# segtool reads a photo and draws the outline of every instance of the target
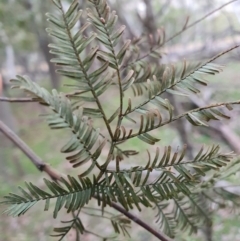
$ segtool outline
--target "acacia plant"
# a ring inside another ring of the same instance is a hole
[[[126,143],[134,137],[146,143],[146,149],[160,141],[161,135],[154,137],[153,131],[180,119],[185,119],[195,126],[207,126],[207,122],[211,120],[228,119],[227,111],[232,109],[232,105],[239,104],[240,100],[226,103],[218,103],[195,109],[176,115],[174,107],[167,98],[171,99],[173,95],[187,95],[200,92],[198,85],[207,85],[206,77],[220,72],[223,66],[213,63],[217,58],[237,47],[236,46],[204,62],[196,63],[183,61],[181,65],[161,64],[162,48],[166,42],[163,28],[153,35],[133,40],[125,40],[123,36],[125,27],[118,25],[118,18],[115,11],[111,11],[105,0],[89,0],[89,7],[85,12],[79,9],[78,0],[73,0],[67,11],[60,0],[53,0],[56,12],[47,14],[50,25],[47,31],[55,40],[49,47],[52,54],[57,56],[51,60],[60,68],[56,72],[75,81],[67,85],[75,90],[67,93],[59,93],[56,89],[50,92],[25,76],[18,76],[12,80],[13,88],[19,88],[31,95],[30,101],[36,101],[48,107],[51,113],[45,115],[50,129],[65,129],[71,133],[71,137],[62,148],[60,152],[69,154],[66,158],[74,168],[79,168],[79,175],[74,177],[71,173],[59,174],[36,159],[35,163],[39,169],[48,173],[53,180],[44,179],[46,190],[32,183],[26,183],[26,188],[19,187],[20,194],[8,194],[1,203],[9,206],[4,213],[14,216],[22,215],[39,202],[45,202],[45,212],[53,207],[53,215],[55,219],[60,211],[73,214],[73,219],[64,222],[62,227],[54,228],[54,235],[61,241],[72,228],[80,234],[88,232],[81,217],[89,209],[88,204],[92,199],[98,204],[99,210],[94,209],[91,215],[108,217],[115,233],[129,234],[127,230],[132,219],[161,240],[169,240],[182,230],[187,230],[191,233],[196,232],[203,224],[211,219],[211,202],[219,206],[232,207],[239,204],[239,196],[229,192],[226,188],[214,186],[216,182],[236,172],[236,164],[240,161],[231,153],[222,153],[218,145],[201,148],[192,160],[186,157],[187,145],[175,150],[172,146],[151,148],[148,152],[148,158],[132,148],[126,149]],[[128,211],[134,209],[155,209],[160,231],[156,231]],[[125,159],[138,160],[146,164],[134,166],[129,169],[122,169],[121,164]],[[115,102],[107,97],[113,91],[118,101],[118,107],[109,114],[109,108],[113,109]],[[122,215],[111,215],[105,211],[106,207],[117,209]],[[150,44],[148,53],[140,53],[144,44]],[[103,122],[105,129],[96,128],[100,118]],[[87,21],[79,27],[83,13],[87,17]],[[104,232],[99,235],[105,240],[114,238],[105,236]],[[151,63],[145,59],[150,56],[156,60]],[[115,168],[109,168],[110,161],[115,163]],[[141,100],[135,101],[137,96],[142,96]]]

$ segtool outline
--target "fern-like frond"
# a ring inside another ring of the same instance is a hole
[[[118,116],[118,129],[121,123],[122,117],[121,117],[123,109],[123,100],[124,92],[133,84],[134,80],[134,71],[130,70],[126,75],[125,71],[121,71],[120,67],[128,49],[131,42],[132,41],[128,40],[120,46],[120,41],[125,28],[125,26],[121,26],[117,29],[117,21],[118,17],[115,11],[111,11],[109,5],[103,0],[90,0],[90,1],[94,7],[94,10],[88,9],[88,16],[91,22],[95,27],[97,31],[97,39],[105,48],[97,51],[97,58],[105,64],[108,63],[110,67],[114,70],[114,74],[112,78],[114,85],[117,85],[119,89],[120,103],[119,111],[116,111],[110,118],[111,121]],[[116,134],[116,129],[115,134]]]
[[[93,181],[88,178],[83,178],[79,176],[79,180],[78,180],[68,175],[68,180],[61,178],[63,185],[60,185],[45,179],[45,182],[51,192],[46,192],[40,189],[31,183],[27,184],[28,192],[21,188],[22,195],[9,194],[3,203],[13,205],[5,211],[10,215],[18,216],[24,213],[40,200],[45,200],[45,210],[48,210],[51,199],[57,199],[53,215],[56,219],[58,213],[63,206],[67,209],[68,212],[77,210],[87,204],[92,197],[97,197],[99,204],[102,203],[104,207],[106,204],[111,205],[111,202],[119,202],[126,210],[131,209],[135,206],[140,210],[141,210],[139,203],[147,207],[151,207],[152,203],[156,203],[163,200],[167,200],[171,198],[177,198],[179,193],[190,194],[189,187],[197,181],[193,178],[188,178],[192,175],[185,173],[181,173],[177,175],[168,170],[162,170],[156,180],[148,183],[149,172],[144,176],[141,171],[133,173],[123,172],[106,174],[99,182],[94,176]]]
[[[166,148],[164,153],[160,159],[158,150],[153,161],[153,163],[149,160],[145,168],[139,167],[134,167],[129,170],[124,170],[116,172],[114,171],[108,171],[111,175],[106,175],[102,181],[104,185],[110,186],[116,190],[124,190],[126,194],[116,192],[117,198],[112,201],[118,201],[126,208],[131,207],[131,203],[134,203],[139,208],[138,204],[139,202],[146,206],[150,206],[152,202],[154,202],[175,197],[178,197],[178,193],[183,193],[190,196],[191,190],[191,186],[194,186],[199,181],[199,177],[203,175],[210,170],[217,170],[228,163],[231,159],[233,155],[230,153],[224,154],[220,153],[218,146],[214,146],[205,151],[201,149],[194,159],[193,161],[183,161],[185,150],[179,155],[176,152],[171,155],[171,148]],[[153,170],[160,172],[154,181],[149,182],[150,175]],[[127,195],[127,201],[123,199],[125,195]],[[108,193],[112,193],[110,189]],[[135,191],[137,191],[137,195],[136,197]]]
[[[176,234],[179,230],[183,231],[187,231],[191,234],[196,233],[199,227],[205,222],[210,222],[211,209],[205,204],[203,204],[203,200],[199,194],[182,195],[180,194],[177,198],[173,198],[166,203],[165,201],[157,203],[154,209],[159,210],[156,216],[158,220],[156,220],[159,225],[160,229],[167,235],[174,238]]]
[[[86,172],[82,173],[83,176],[88,174],[94,167],[97,163],[97,159],[101,153],[106,141],[105,140],[98,144],[99,136],[99,130],[94,130],[91,125],[88,124],[86,119],[83,119],[81,114],[79,111],[78,115],[74,114],[72,110],[70,101],[65,97],[54,90],[51,94],[46,90],[30,80],[26,77],[17,76],[17,79],[11,80],[15,84],[13,87],[22,89],[30,93],[33,97],[38,99],[41,104],[48,105],[55,113],[46,115],[48,124],[49,124],[50,128],[55,129],[68,128],[72,131],[73,135],[66,145],[62,147],[61,151],[64,153],[74,153],[66,158],[75,167],[79,166],[91,160],[92,160],[92,164],[87,170]],[[92,151],[95,146],[98,148]]]
[[[93,185],[89,178],[80,178],[80,181],[78,181],[74,178],[69,176],[68,180],[62,179],[63,184],[64,182],[64,187],[52,181],[45,179],[44,180],[49,190],[48,192],[42,190],[35,185],[31,183],[26,183],[27,191],[20,187],[21,195],[10,194],[4,197],[6,199],[1,204],[10,204],[11,206],[5,211],[8,215],[17,216],[22,215],[39,201],[45,201],[45,205],[44,210],[48,210],[50,205],[50,200],[56,199],[55,208],[54,207],[53,217],[56,218],[59,211],[64,207],[67,209],[67,212],[75,211],[82,207],[89,202],[94,193]]]
[[[57,40],[55,44],[50,44],[51,52],[59,57],[50,60],[63,68],[56,71],[63,75],[71,78],[77,81],[77,84],[72,86],[78,90],[71,95],[68,95],[75,98],[75,106],[78,106],[85,102],[95,102],[98,108],[83,108],[83,114],[95,118],[103,118],[109,133],[112,137],[112,131],[108,123],[107,118],[100,102],[99,98],[108,88],[111,84],[112,80],[109,75],[106,79],[101,77],[108,67],[109,63],[105,62],[101,67],[95,70],[91,70],[92,65],[96,57],[99,46],[94,46],[86,55],[86,48],[90,46],[96,38],[98,34],[92,33],[88,38],[82,33],[90,26],[89,22],[83,25],[80,29],[76,30],[76,26],[79,21],[82,14],[82,10],[79,10],[79,4],[77,0],[74,0],[66,12],[64,10],[61,0],[56,0],[59,12],[55,15],[51,14],[47,14],[48,20],[54,27],[48,30],[49,34]]]
[[[236,186],[227,185],[226,183],[222,186],[219,180],[221,173],[226,173],[227,171],[228,175],[236,173],[236,164],[237,165],[239,164],[239,160],[233,160],[229,162],[220,169],[215,172],[211,177],[190,189],[192,193],[189,195],[184,195],[180,194],[177,199],[173,198],[168,204],[167,209],[163,209],[164,213],[160,212],[158,214],[158,220],[161,220],[161,225],[166,225],[166,222],[171,221],[173,216],[176,223],[175,227],[173,222],[172,222],[174,230],[177,231],[178,229],[183,230],[187,230],[191,233],[196,231],[204,222],[211,223],[211,215],[214,209],[223,208],[227,208],[234,211],[238,210],[240,203],[240,194],[235,190]],[[165,202],[161,202],[156,205],[164,207]],[[166,216],[166,211],[171,212],[172,216]],[[168,230],[163,229],[163,231],[167,233]],[[231,170],[234,166],[235,171]]]
[[[59,237],[58,241],[59,241],[63,240],[68,233],[69,233],[72,228],[74,228],[80,232],[82,234],[84,233],[85,229],[83,224],[80,218],[79,217],[75,217],[74,219],[66,221],[61,221],[61,223],[65,224],[65,226],[59,227],[54,228],[53,231],[56,233],[49,236],[55,237]]]
[[[189,230],[189,234],[196,232],[198,228],[205,221],[206,223],[206,221],[210,222],[210,215],[211,213],[209,208],[203,202],[201,195],[194,195],[192,194],[188,196],[181,196],[177,199],[174,199],[174,206],[173,210],[174,214],[174,217],[177,223],[177,228],[181,230]]]
[[[105,46],[108,51],[104,50],[99,50],[97,54],[98,54],[98,59],[104,62],[108,62],[110,67],[117,70],[119,69],[119,65],[121,65],[122,61],[129,46],[131,41],[127,40],[121,47],[117,54],[115,47],[120,41],[125,28],[125,26],[121,26],[116,30],[116,25],[118,17],[115,11],[111,12],[110,8],[105,1],[101,0],[90,0],[94,7],[95,11],[88,9],[88,16],[98,32],[97,39]]]
[[[188,92],[198,93],[201,91],[192,85],[196,83],[203,85],[207,85],[206,80],[201,76],[206,75],[213,75],[220,72],[222,70],[222,66],[212,63],[212,61],[222,55],[219,55],[211,59],[206,62],[200,64],[189,69],[185,60],[181,71],[176,72],[176,66],[170,65],[161,65],[158,72],[154,75],[148,78],[148,86],[147,83],[147,79],[145,80],[144,87],[148,92],[148,99],[132,109],[125,114],[129,114],[134,111],[143,108],[147,103],[151,103],[158,107],[166,107],[165,101],[161,97],[162,94],[166,92],[176,95],[188,95]],[[138,87],[138,91],[133,91],[139,95],[139,94],[143,93],[142,88]],[[138,85],[142,85],[139,82]]]
[[[127,211],[136,207],[140,212],[144,208],[155,208],[157,223],[162,231],[173,238],[180,230],[194,232],[205,222],[209,223],[213,205],[218,208],[222,207],[235,208],[240,206],[240,194],[233,192],[227,187],[218,186],[217,180],[228,177],[239,169],[239,160],[232,161],[233,153],[221,153],[218,145],[214,145],[206,149],[202,147],[192,160],[185,158],[186,146],[181,150],[173,151],[171,146],[165,147],[161,154],[158,147],[153,155],[149,153],[145,166],[135,166],[126,170],[121,169],[120,162],[126,157],[139,154],[130,148],[125,150],[120,149],[119,145],[135,137],[151,145],[156,144],[160,139],[152,136],[151,131],[185,117],[194,126],[207,126],[208,120],[230,119],[219,107],[225,107],[231,111],[234,104],[240,104],[240,100],[226,103],[219,103],[191,110],[176,116],[174,112],[174,107],[163,94],[187,96],[192,93],[199,93],[200,91],[196,84],[207,85],[205,76],[217,74],[223,67],[212,62],[235,47],[231,48],[209,60],[198,64],[188,64],[184,60],[182,65],[158,64],[162,55],[160,47],[165,43],[165,30],[138,40],[123,40],[125,26],[118,26],[118,16],[110,8],[106,0],[87,0],[92,9],[86,9],[87,23],[81,24],[82,11],[78,0],[73,0],[66,10],[64,0],[52,0],[57,10],[54,14],[46,13],[51,27],[46,30],[55,41],[49,45],[50,53],[56,56],[50,61],[58,66],[57,73],[74,80],[74,84],[67,84],[75,91],[65,94],[59,93],[53,89],[51,93],[26,77],[19,76],[11,81],[15,84],[12,88],[19,88],[25,91],[41,104],[48,107],[54,112],[44,115],[51,129],[69,129],[72,133],[70,140],[62,147],[61,152],[68,153],[67,159],[74,168],[88,163],[89,167],[75,178],[69,175],[65,178],[61,177],[56,181],[44,180],[47,188],[43,189],[29,182],[25,188],[19,187],[20,194],[9,193],[0,204],[9,205],[4,213],[13,216],[23,215],[31,208],[40,202],[44,203],[44,211],[48,211],[51,203],[54,219],[63,209],[68,213],[72,212],[73,218],[67,221],[62,221],[62,227],[55,227],[53,236],[63,240],[71,229],[75,229],[78,234],[88,233],[104,240],[116,238],[116,232],[129,236],[128,229],[132,220],[139,224]],[[115,233],[113,237],[106,237],[85,228],[80,212],[96,217],[109,219]],[[100,99],[113,87],[117,87],[119,91],[119,105],[107,116]],[[125,109],[124,97],[129,89],[133,90],[135,96],[145,95],[145,100],[134,106],[130,97]],[[103,119],[110,138],[106,139],[99,129],[94,128],[90,117]],[[97,162],[107,141],[110,143],[106,161],[101,165]],[[91,199],[96,199],[98,206],[93,213],[85,212]],[[141,43],[150,45],[150,51],[145,55],[140,54]],[[119,215],[111,214],[105,210],[106,206],[113,207],[123,214]],[[100,172],[91,178],[87,177],[96,166]],[[115,170],[108,170],[108,165],[112,159],[116,165]],[[148,56],[155,58],[155,64],[142,60]],[[125,125],[124,118],[134,123],[130,128]],[[139,115],[139,121],[133,119],[134,114]],[[124,210],[118,207],[117,202]]]
[[[167,109],[171,113],[173,108],[170,108],[171,106],[168,100],[161,98],[161,95],[166,92],[176,95],[188,95],[188,92],[197,93],[201,92],[193,84],[197,83],[205,86],[207,83],[203,76],[208,75],[214,75],[222,71],[222,66],[219,65],[212,62],[226,53],[239,46],[235,46],[219,54],[205,62],[196,65],[192,65],[188,66],[185,60],[181,70],[177,71],[175,66],[171,65],[160,65],[157,71],[149,67],[145,74],[145,77],[137,80],[132,86],[135,95],[142,95],[146,89],[148,93],[148,98],[139,105],[135,107],[128,108],[124,115],[125,116],[135,111],[144,112],[148,110],[145,106],[146,104],[151,103],[156,106],[162,108]],[[190,116],[189,119],[193,119]],[[204,124],[200,122],[202,126]]]
[[[219,171],[220,168],[226,166],[231,161],[234,156],[234,153],[221,153],[219,146],[213,146],[207,149],[201,148],[200,150],[192,160],[185,160],[186,145],[181,152],[177,151],[173,152],[171,146],[165,147],[164,151],[161,156],[159,148],[157,148],[153,161],[150,154],[145,167],[137,166],[127,170],[122,170],[118,172],[129,175],[133,181],[133,183],[139,185],[146,174],[146,180],[144,179],[143,183],[146,183],[153,170],[161,173],[154,183],[164,183],[168,180],[174,181],[176,176],[181,182],[188,181],[198,181],[200,176],[204,176],[207,171],[212,170]],[[108,170],[109,173],[114,173],[115,171]],[[164,175],[164,177],[161,181],[161,179]],[[167,178],[167,174],[168,176],[170,179]]]
[[[50,49],[50,53],[54,54],[60,57],[50,60],[58,65],[64,67],[56,71],[63,75],[69,77],[78,81],[81,86],[81,90],[91,91],[91,84],[86,73],[86,72],[91,66],[96,54],[97,48],[94,48],[92,52],[85,59],[81,59],[81,54],[90,43],[96,38],[96,34],[93,34],[89,37],[84,36],[83,33],[90,25],[89,23],[84,25],[76,32],[75,26],[78,22],[82,14],[82,10],[79,10],[79,4],[77,0],[73,1],[69,8],[67,12],[65,13],[62,6],[61,0],[57,0],[59,13],[55,15],[47,13],[48,21],[52,24],[53,28],[48,28],[47,31],[49,35],[56,39],[56,43],[49,45]]]
[[[158,223],[159,227],[160,231],[161,230],[167,235],[172,238],[175,237],[176,230],[175,230],[177,225],[173,214],[170,202],[168,200],[168,204],[167,202],[161,202],[155,205],[154,210],[157,210],[157,214],[155,215],[156,219],[156,223]]]
[[[9,194],[2,203],[11,205],[5,212],[11,215],[18,216],[23,214],[40,200],[45,201],[45,210],[49,210],[50,200],[57,199],[54,209],[53,216],[56,218],[59,211],[64,207],[70,212],[77,210],[87,204],[92,197],[98,198],[98,203],[104,205],[111,205],[111,202],[119,202],[127,210],[135,206],[141,211],[140,203],[147,207],[151,207],[157,204],[161,207],[161,203],[165,200],[174,200],[174,213],[173,217],[167,212],[158,212],[158,222],[168,234],[174,235],[174,224],[181,229],[188,229],[195,232],[195,225],[204,219],[208,219],[208,214],[199,200],[199,195],[195,194],[195,188],[199,179],[199,174],[202,175],[209,170],[214,170],[222,166],[231,159],[232,154],[220,154],[218,146],[214,146],[205,152],[201,149],[192,162],[183,162],[184,151],[179,155],[175,152],[171,157],[171,148],[167,148],[160,159],[158,150],[152,163],[150,160],[145,168],[148,171],[144,173],[142,168],[133,168],[130,170],[125,170],[118,172],[111,172],[98,181],[94,176],[93,181],[88,178],[81,178],[80,176],[78,180],[72,177],[68,176],[68,180],[61,178],[62,185],[44,179],[50,191],[46,192],[31,183],[27,183],[27,191],[21,188],[22,195]],[[161,173],[154,181],[149,182],[149,176],[153,168]],[[63,235],[67,231],[67,227],[59,229],[59,235]],[[116,222],[113,229],[118,229]],[[192,168],[195,173],[191,173]]]
[[[182,69],[180,73],[180,78],[175,78],[174,81],[167,83],[166,84],[159,94],[160,95],[165,91],[166,91],[172,94],[175,94],[176,89],[177,90],[189,92],[198,93],[201,91],[192,85],[195,83],[202,85],[207,85],[207,83],[203,76],[210,75],[214,75],[222,71],[222,66],[212,63],[212,61],[216,59],[218,56],[211,59],[206,62],[200,64],[187,72],[187,64],[188,63],[184,62]],[[174,72],[172,69],[172,73],[169,73],[169,74],[172,80],[174,77]]]
[[[169,114],[169,118],[167,120],[163,121],[160,112],[156,110],[151,110],[149,111],[145,110],[141,112],[146,113],[144,118],[148,119],[151,114],[151,112],[155,113],[154,116],[154,121],[150,122],[145,122],[148,123],[153,123],[149,129],[149,125],[145,125],[146,131],[145,129],[141,129],[141,134],[144,134],[150,131],[158,128],[173,122],[184,117],[193,125],[198,126],[208,126],[204,121],[224,119],[230,119],[230,117],[225,114],[221,111],[220,112],[220,107],[225,107],[229,110],[233,110],[232,105],[236,105],[240,104],[240,100],[235,101],[227,102],[212,104],[208,106],[202,107],[201,107],[188,111],[177,116],[173,116],[172,110],[168,110]],[[123,141],[131,138],[138,137],[139,133],[139,131],[135,133],[132,133],[127,137],[122,138],[121,141]],[[170,104],[168,100],[164,100],[167,102]],[[129,106],[128,109],[130,109]]]

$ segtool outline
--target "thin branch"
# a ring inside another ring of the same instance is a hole
[[[30,160],[36,167],[39,171],[43,171],[47,173],[53,180],[61,180],[61,177],[66,175],[60,173],[46,164],[32,151],[30,147],[19,138],[15,133],[10,130],[10,128],[1,121],[0,122],[0,131],[8,137],[17,147],[23,151],[23,152]],[[159,232],[158,232],[153,229],[146,223],[139,219],[139,218],[128,212],[120,206],[113,202],[109,205],[133,221],[138,224],[146,230],[162,241],[170,241],[172,240],[168,238]],[[93,197],[97,199],[99,197]]]
[[[122,66],[122,68],[125,68],[147,57],[153,52],[157,50],[157,49],[161,47],[166,43],[170,41],[176,37],[180,35],[188,29],[192,27],[201,22],[207,18],[212,15],[226,6],[234,2],[239,1],[237,0],[232,0],[220,6],[219,8],[215,9],[202,17],[199,19],[188,25],[185,24],[183,28],[178,32],[173,35],[164,41],[161,45],[151,48],[151,50],[149,52],[137,59],[133,62],[126,65]]]
[[[160,240],[165,241],[171,241],[173,240],[168,237],[167,237],[163,234],[159,232],[158,232],[151,227],[146,223],[144,222],[140,219],[134,215],[128,212],[123,208],[117,204],[113,202],[112,202],[111,206],[115,209],[123,214],[131,220],[133,221],[142,227],[156,237]]]
[[[204,20],[216,12],[220,10],[226,6],[236,1],[239,1],[237,0],[232,0],[222,5],[218,8],[213,10],[201,18],[188,25],[186,25],[183,29],[176,33],[172,36],[170,38],[166,39],[165,43],[169,42],[170,41],[188,29],[194,26],[200,22]]]
[[[74,212],[75,211],[72,211],[72,215],[75,220],[78,219],[79,215],[81,211],[81,208],[79,208],[79,211],[78,209],[76,216]],[[75,224],[76,237],[76,241],[80,241],[80,235],[79,233],[80,229],[79,231],[77,227]],[[77,221],[73,222],[72,222],[71,227],[70,230],[76,222]]]

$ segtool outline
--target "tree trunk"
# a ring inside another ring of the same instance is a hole
[[[31,20],[31,28],[33,32],[35,32],[39,46],[44,57],[48,66],[50,78],[51,83],[53,88],[58,89],[60,80],[59,75],[56,74],[55,69],[55,65],[50,61],[52,57],[50,53],[49,52],[48,43],[49,45],[49,38],[45,31],[45,27],[43,23],[42,23],[40,27],[39,24],[36,23],[35,18],[32,17]],[[29,11],[33,11],[32,3],[33,5],[33,3],[28,0],[27,0],[23,2],[23,6]],[[43,18],[44,18],[46,10],[45,1],[42,1],[41,4],[41,8],[40,10],[42,14]]]
[[[58,89],[59,87],[59,81],[60,83],[59,77],[56,73],[54,64],[50,61],[52,57],[50,53],[49,52],[48,43],[49,45],[49,39],[47,35],[45,34],[41,34],[40,36],[39,31],[37,34],[40,48],[41,48],[43,54],[46,61],[48,65],[49,73],[51,80],[52,86],[54,89]]]

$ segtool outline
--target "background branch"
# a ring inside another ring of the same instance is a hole
[[[228,5],[234,2],[239,1],[237,0],[233,0],[231,1],[230,1],[224,4],[205,15],[201,18],[188,25],[184,25],[184,27],[178,32],[173,35],[167,39],[166,40],[164,43],[164,44],[170,41],[188,29],[194,26],[207,18],[223,8]]]
[[[170,41],[176,37],[180,35],[188,29],[196,25],[201,22],[207,18],[220,10],[226,6],[234,2],[239,1],[237,0],[232,0],[222,5],[216,9],[213,10],[199,19],[188,25],[188,21],[186,22],[181,30],[174,34],[170,37],[165,40],[160,46],[157,46],[151,49],[151,51],[147,52],[147,53],[140,57],[136,60],[134,61],[139,61],[147,57],[154,51],[166,44],[166,43]],[[129,66],[133,63],[130,63],[124,66],[122,67],[124,68]]]

